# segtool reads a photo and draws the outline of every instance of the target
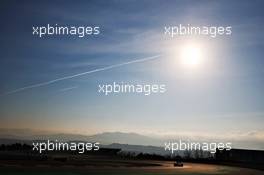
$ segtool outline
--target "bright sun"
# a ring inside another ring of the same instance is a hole
[[[200,47],[196,45],[190,44],[185,46],[184,46],[181,51],[180,56],[182,64],[188,67],[195,67],[199,65],[200,63],[201,65],[202,59],[202,51]]]

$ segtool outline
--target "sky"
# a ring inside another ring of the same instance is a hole
[[[257,143],[264,143],[264,130],[263,126],[264,118],[264,62],[263,58],[264,40],[263,8],[264,4],[261,0],[245,1],[212,1],[208,0],[146,1],[127,0],[89,1],[7,1],[0,1],[0,15],[1,21],[0,36],[1,40],[0,75],[0,128],[25,128],[60,131],[74,133],[91,134],[109,131],[134,132],[141,134],[158,136],[173,135],[209,137],[219,137],[227,139],[240,139],[245,142],[253,139]],[[100,35],[91,37],[56,36],[39,38],[32,34],[32,26],[40,26],[48,24],[100,26]],[[232,35],[213,38],[206,36],[179,36],[171,38],[164,36],[164,26],[172,26],[180,24],[191,24],[195,26],[232,26]],[[166,93],[147,96],[140,94],[111,94],[107,96],[98,93],[98,84],[110,84],[114,82],[123,82],[133,84],[166,84]],[[197,68],[193,69],[187,68],[179,64],[179,49],[187,42],[194,42],[203,46],[203,52],[204,62]],[[40,83],[97,69],[157,55],[161,55],[157,59],[126,65],[107,70],[84,75],[42,86],[23,90],[19,92],[8,94],[8,92]]]

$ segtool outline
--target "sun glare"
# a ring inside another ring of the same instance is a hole
[[[185,45],[182,49],[180,55],[181,61],[183,65],[190,67],[195,67],[199,65],[200,63],[201,65],[202,59],[202,52],[200,47],[196,45],[188,44],[190,45]]]

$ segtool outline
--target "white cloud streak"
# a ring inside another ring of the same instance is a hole
[[[123,66],[136,63],[148,61],[159,58],[162,55],[154,55],[156,56],[147,57],[139,59],[138,59],[132,61],[121,63],[108,66],[101,68],[96,69],[89,71],[84,72],[77,74],[72,75],[63,77],[48,81],[40,83],[27,86],[10,91],[0,95],[1,96],[9,95],[23,91],[30,89],[36,88],[39,87],[45,86],[61,81],[70,79],[81,76],[93,73],[107,70]]]

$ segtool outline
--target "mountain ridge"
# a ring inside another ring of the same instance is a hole
[[[75,140],[83,141],[98,142],[107,145],[114,143],[124,144],[139,145],[147,145],[160,146],[162,140],[158,139],[152,138],[151,137],[132,132],[127,132],[129,133],[117,131],[115,132],[106,132],[90,135],[77,134],[63,133],[55,133],[45,132],[45,130],[43,135],[40,131],[35,132],[34,130],[26,129],[25,130],[21,129],[8,129],[6,130],[2,128],[0,130],[0,138],[5,139],[26,140],[50,140],[71,141],[77,141]]]

